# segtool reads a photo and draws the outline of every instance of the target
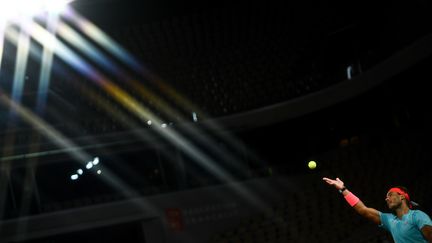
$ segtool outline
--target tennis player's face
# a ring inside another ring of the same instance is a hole
[[[402,202],[402,196],[395,192],[388,192],[385,200],[389,208],[389,209],[393,210],[401,206]]]

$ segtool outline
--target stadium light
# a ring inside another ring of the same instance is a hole
[[[42,13],[59,13],[73,0],[12,0],[14,1],[6,0],[0,0],[0,21],[7,21],[18,18],[30,18]]]

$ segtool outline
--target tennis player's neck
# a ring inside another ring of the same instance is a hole
[[[396,216],[400,219],[402,219],[403,215],[407,214],[409,212],[409,208],[405,205],[401,205],[400,207],[395,210],[395,212]]]

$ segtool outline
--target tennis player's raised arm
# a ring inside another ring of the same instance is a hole
[[[338,178],[335,179],[335,180],[324,177],[323,180],[328,184],[336,188],[343,195],[345,199],[352,208],[358,213],[365,218],[379,225],[381,222],[380,218],[379,211],[373,208],[370,208],[365,205],[360,199],[351,192],[344,186],[344,182]]]

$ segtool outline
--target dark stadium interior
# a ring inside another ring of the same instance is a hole
[[[298,2],[194,1],[76,0],[69,5],[90,24],[75,23],[73,18],[64,17],[56,37],[81,60],[72,65],[68,55],[56,54],[53,58],[49,87],[41,96],[39,80],[42,74],[44,45],[32,39],[23,78],[22,98],[16,96],[18,47],[11,34],[4,40],[0,62],[0,242],[52,243],[57,242],[253,243],[296,242],[393,242],[388,234],[355,214],[337,192],[323,183],[321,177],[340,177],[366,204],[383,211],[387,210],[384,200],[386,190],[395,185],[405,185],[424,211],[432,214],[431,171],[431,114],[429,84],[432,59],[431,3],[423,0],[382,2],[365,1],[341,2],[319,0]],[[11,24],[8,33],[18,33],[23,27]],[[306,165],[309,160],[317,161],[317,168],[311,169]],[[79,32],[81,39],[72,35]]]

